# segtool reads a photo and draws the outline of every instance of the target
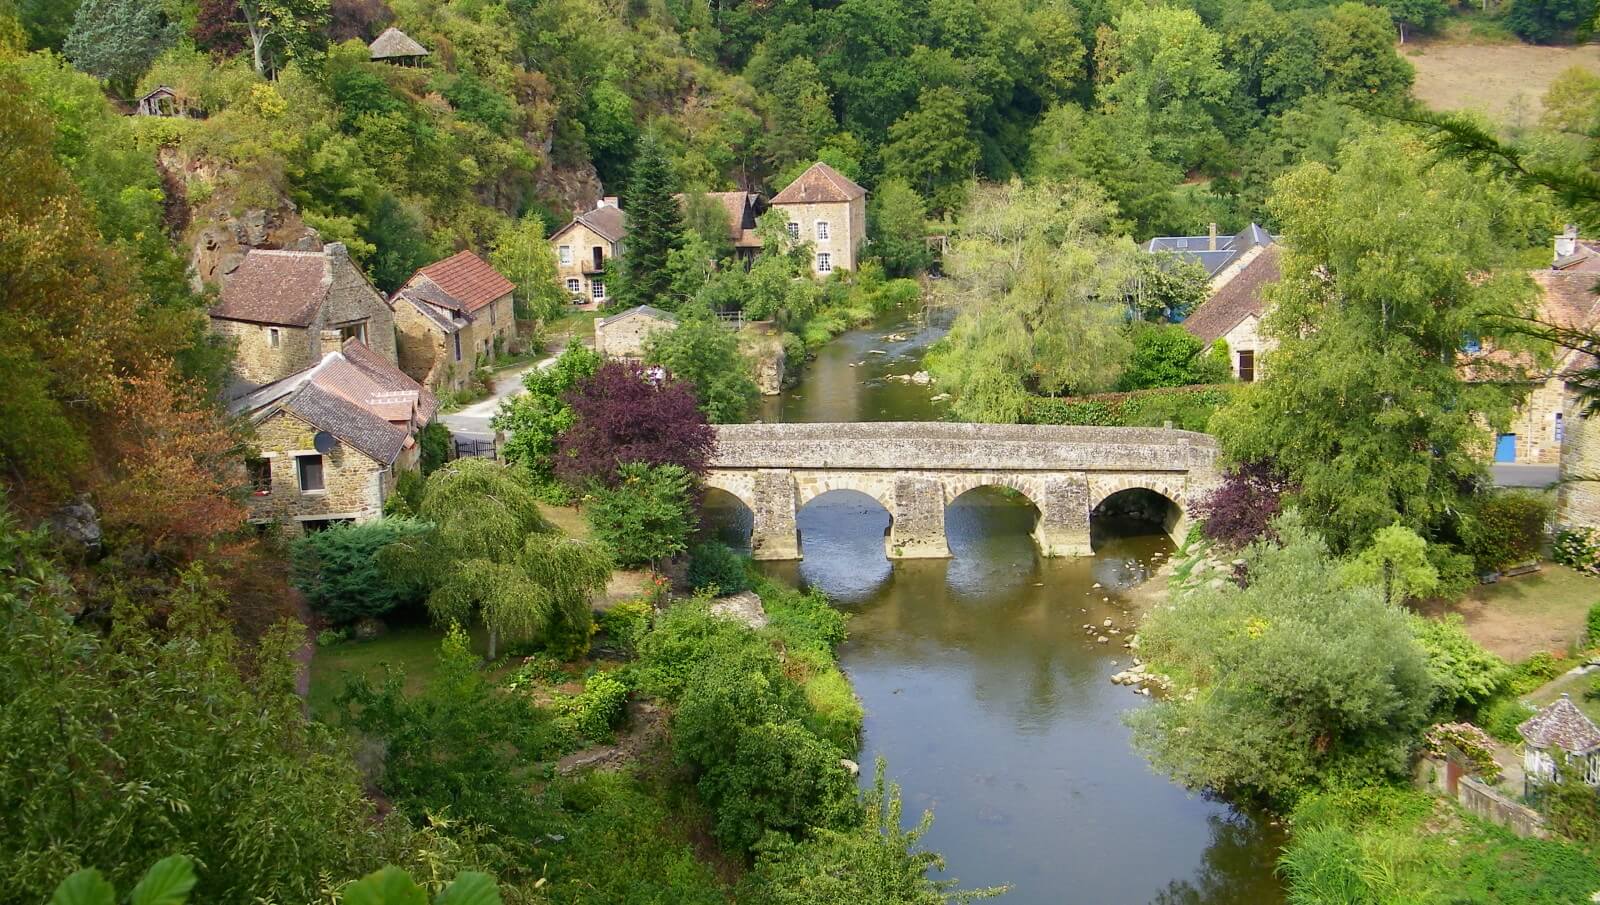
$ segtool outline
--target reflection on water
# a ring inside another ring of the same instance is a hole
[[[1139,524],[1096,518],[1093,557],[1041,560],[1030,537],[1034,510],[997,490],[985,489],[962,495],[946,511],[952,559],[888,562],[883,551],[888,512],[868,496],[847,492],[824,493],[799,512],[804,561],[764,564],[769,571],[792,582],[819,587],[854,615],[841,658],[867,711],[863,756],[888,758],[891,778],[904,788],[907,826],[932,807],[937,819],[925,842],[946,856],[950,873],[969,885],[1012,884],[1009,905],[1276,905],[1283,897],[1272,868],[1280,836],[1260,818],[1184,792],[1151,770],[1131,745],[1121,715],[1147,701],[1107,680],[1132,659],[1116,634],[1104,646],[1094,641],[1104,619],[1125,630],[1130,624],[1128,591],[1148,575],[1155,554],[1171,550],[1170,540]],[[919,371],[923,353],[949,326],[899,312],[831,343],[804,370],[799,386],[767,404],[763,418],[790,422],[936,420],[947,410],[929,387],[894,378]],[[734,517],[733,539],[748,541],[750,513],[730,498],[713,491],[706,499],[712,519]]]
[[[1282,895],[1271,871],[1275,842],[1271,827],[1216,802],[1190,796],[1153,771],[1131,748],[1121,714],[1145,701],[1107,679],[1131,660],[1119,643],[1100,644],[1082,626],[1110,618],[1120,630],[1130,625],[1126,592],[1146,575],[1153,555],[1172,549],[1164,535],[1101,537],[1094,558],[1040,559],[1029,536],[1035,512],[997,491],[979,490],[960,496],[946,512],[952,559],[888,562],[882,552],[888,514],[871,498],[848,492],[825,493],[800,512],[805,560],[767,566],[782,577],[824,590],[855,615],[841,659],[867,709],[864,757],[885,756],[904,792],[908,823],[931,806],[938,817],[926,843],[947,855],[951,873],[968,885],[1013,884],[1006,901],[1023,905],[1066,902],[1117,905],[1148,903],[1276,903]]]

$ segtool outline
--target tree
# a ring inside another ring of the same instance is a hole
[[[254,68],[259,75],[266,76],[277,71],[286,61],[308,56],[317,50],[329,19],[329,0],[236,0],[236,5],[249,38]]]
[[[1346,565],[1341,574],[1345,581],[1354,585],[1376,586],[1382,590],[1385,599],[1397,606],[1410,599],[1429,594],[1438,587],[1440,573],[1427,558],[1427,542],[1413,531],[1397,524],[1375,531],[1370,545]]]
[[[1139,259],[1130,302],[1136,317],[1146,321],[1181,320],[1207,300],[1211,293],[1210,278],[1205,268],[1196,261],[1186,260],[1175,255],[1143,255]]]
[[[169,21],[159,0],[85,0],[78,8],[72,29],[63,46],[63,52],[80,70],[106,80],[122,96],[130,95],[134,85],[158,55],[173,44],[177,36],[177,26]]]
[[[132,905],[187,905],[190,894],[197,882],[192,859],[183,855],[171,855],[153,864],[130,892],[127,900]],[[352,905],[427,905],[427,894],[401,869],[390,866],[383,868],[345,886],[341,891],[341,900]],[[51,905],[114,905],[119,901],[114,888],[96,868],[85,868],[70,875],[58,886],[50,900]],[[434,905],[500,905],[501,901],[494,879],[486,874],[468,871],[458,875],[432,900]]]
[[[507,467],[479,459],[459,459],[427,479],[417,517],[431,525],[427,531],[399,539],[380,552],[380,565],[406,581],[417,581],[428,589],[427,608],[441,625],[481,620],[489,632],[488,657],[494,659],[500,638],[513,642],[542,641],[564,652],[586,649],[590,619],[589,595],[604,587],[612,568],[608,553],[596,546],[566,538],[543,518],[534,492]]]
[[[1246,388],[1214,417],[1213,427],[1232,462],[1272,459],[1298,487],[1292,496],[1311,524],[1324,531],[1336,550],[1362,549],[1378,529],[1397,523],[1432,538],[1464,509],[1463,489],[1482,475],[1490,437],[1484,425],[1504,422],[1512,400],[1500,384],[1487,380],[1464,382],[1456,361],[1463,336],[1478,336],[1503,348],[1527,348],[1506,325],[1531,311],[1529,287],[1520,274],[1490,276],[1503,248],[1491,228],[1514,201],[1455,165],[1434,165],[1417,140],[1394,130],[1346,145],[1337,172],[1309,163],[1279,181],[1272,208],[1296,241],[1283,251],[1283,279],[1273,292],[1275,305],[1265,330],[1279,342],[1262,380]]]
[[[575,417],[567,398],[568,393],[597,371],[602,363],[599,355],[581,343],[574,342],[566,348],[550,368],[532,368],[523,375],[524,392],[508,397],[491,420],[491,426],[510,435],[503,449],[506,460],[524,470],[537,492],[547,492],[555,486],[559,436],[573,424]]]
[[[931,265],[931,255],[926,240],[926,205],[905,179],[891,178],[879,184],[869,204],[869,231],[873,238],[873,248],[890,276],[916,276]]]
[[[1404,102],[1414,78],[1414,67],[1396,53],[1393,37],[1395,30],[1389,11],[1383,8],[1356,3],[1341,3],[1316,23],[1319,60],[1324,76],[1323,88],[1326,93],[1345,96],[1368,107],[1395,107]]]
[[[1131,330],[1132,352],[1127,366],[1116,387],[1123,391],[1220,382],[1230,377],[1229,362],[1208,355],[1207,345],[1180,325],[1141,323],[1134,324]]]
[[[1435,691],[1425,656],[1412,634],[1408,615],[1371,586],[1349,587],[1337,579],[1340,566],[1320,537],[1289,515],[1274,523],[1277,542],[1257,542],[1244,551],[1246,583],[1199,587],[1147,618],[1140,631],[1140,652],[1152,670],[1183,678],[1196,692],[1180,686],[1166,699],[1129,717],[1136,746],[1184,786],[1229,795],[1262,795],[1284,803],[1331,775],[1400,776],[1409,768],[1409,752],[1430,713]]]
[[[641,463],[625,463],[618,468],[618,479],[614,488],[597,484],[591,488],[585,512],[597,538],[612,550],[619,564],[627,567],[650,566],[688,550],[688,539],[696,521],[692,496],[694,478],[679,465],[648,465]]]
[[[925,88],[919,96],[916,109],[897,120],[888,130],[888,141],[882,152],[886,176],[903,180],[917,189],[937,215],[958,207],[979,158],[979,148],[972,136],[966,98],[954,87]]]
[[[824,142],[837,128],[828,92],[816,63],[807,57],[799,56],[788,61],[779,68],[766,98],[768,128],[762,142],[770,166],[776,173],[801,164],[810,166]]]
[[[502,228],[496,237],[490,253],[490,263],[516,285],[515,300],[517,319],[547,323],[559,316],[566,306],[566,298],[559,281],[556,256],[545,236],[543,222],[536,216],[527,216]]]
[[[737,336],[707,312],[682,317],[676,329],[653,332],[645,341],[645,361],[664,367],[670,377],[689,382],[707,419],[713,423],[738,423],[747,419],[759,396],[752,374],[752,363],[740,350]]]
[[[1129,348],[1122,299],[1137,253],[1129,242],[1107,238],[1113,209],[1100,192],[1086,183],[1013,183],[979,187],[961,216],[959,228],[945,256],[946,275],[939,301],[959,311],[950,332],[929,357],[928,365],[941,387],[954,395],[953,412],[967,420],[1012,422],[1022,418],[1030,393],[1083,393],[1109,389],[1121,374]]]
[[[1272,522],[1282,512],[1284,495],[1295,488],[1270,461],[1240,463],[1223,475],[1223,482],[1203,498],[1195,508],[1195,513],[1201,520],[1203,536],[1227,549],[1238,549],[1267,536]]]
[[[613,292],[618,304],[624,307],[647,304],[671,310],[681,301],[673,296],[669,261],[672,251],[681,247],[684,241],[680,203],[675,197],[671,168],[657,138],[647,133],[639,142],[623,205],[627,220],[627,251],[622,257],[619,285]]]
[[[1426,33],[1432,31],[1436,24],[1450,12],[1450,6],[1443,0],[1385,0],[1381,5],[1389,11],[1399,29],[1401,43],[1405,43],[1408,28],[1416,32]]]
[[[713,263],[733,256],[732,230],[727,208],[704,192],[687,192],[684,197],[684,223],[689,234],[698,237],[710,252]]]
[[[1188,168],[1203,162],[1211,152],[1207,146],[1221,141],[1216,122],[1219,110],[1232,89],[1234,77],[1221,67],[1221,40],[1205,26],[1193,10],[1159,5],[1126,9],[1118,18],[1114,32],[1104,35],[1105,46],[1096,51],[1102,63],[1098,100],[1105,109],[1134,119],[1151,138],[1153,156],[1159,160]]]
[[[1174,191],[1184,176],[1179,166],[1154,158],[1150,135],[1135,117],[1119,112],[1088,113],[1074,103],[1064,103],[1046,112],[1032,132],[1030,144],[1031,158],[1029,172],[1034,180],[1066,181],[1089,180],[1101,186],[1116,201],[1120,214],[1138,234],[1152,233],[1169,220]]]
[[[1593,26],[1597,13],[1597,0],[1514,0],[1505,20],[1507,27],[1525,40],[1535,43],[1551,43],[1565,32]]]
[[[304,535],[291,544],[292,579],[312,609],[335,623],[345,623],[364,617],[382,617],[399,605],[420,601],[422,588],[379,567],[378,554],[385,547],[403,537],[426,530],[424,526],[408,518],[386,518],[359,524],[336,525],[325,530]]]
[[[957,880],[930,878],[946,869],[941,855],[921,849],[921,841],[933,823],[933,811],[925,811],[919,823],[909,831],[902,828],[902,807],[899,787],[885,782],[885,761],[878,759],[873,787],[863,794],[865,821],[848,829],[815,828],[803,841],[782,841],[759,854],[755,868],[744,882],[749,898],[774,905],[858,905],[865,902],[875,905],[956,905],[1000,895],[1005,887],[963,891],[956,889]]]
[[[679,465],[697,477],[704,474],[716,439],[688,383],[674,379],[653,380],[637,362],[611,361],[601,366],[593,375],[580,381],[566,397],[575,418],[572,424],[559,438],[555,472],[572,487],[583,488],[594,482],[613,487],[620,480],[622,464]]]

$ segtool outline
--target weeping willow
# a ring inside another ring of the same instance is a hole
[[[972,421],[1013,422],[1025,417],[1029,395],[1096,392],[1112,388],[1130,352],[1124,292],[1136,277],[1138,252],[1129,240],[1109,236],[1116,208],[1099,189],[1082,182],[1028,184],[1017,181],[975,189],[945,258],[946,277],[936,300],[959,311],[949,335],[929,354],[929,368],[943,389],[952,394],[954,415]]]
[[[494,659],[500,640],[516,643],[554,637],[588,638],[591,595],[603,588],[613,568],[610,554],[600,546],[567,538],[541,515],[534,492],[508,468],[485,460],[464,458],[432,474],[426,484],[417,516],[430,525],[429,530],[386,547],[382,554],[385,567],[417,579],[430,589],[426,603],[432,617],[441,624],[481,620],[489,634],[488,656]]]

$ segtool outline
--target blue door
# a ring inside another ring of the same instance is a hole
[[[1498,463],[1514,463],[1516,459],[1516,434],[1502,434],[1497,437],[1494,460]]]

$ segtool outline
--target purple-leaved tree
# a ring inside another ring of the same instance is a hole
[[[561,480],[580,488],[592,481],[615,487],[620,464],[679,465],[698,477],[705,473],[716,439],[689,383],[668,379],[654,382],[638,362],[606,362],[591,376],[581,381],[566,397],[576,420],[559,438],[556,471]]]
[[[1204,519],[1202,531],[1209,540],[1231,548],[1240,548],[1265,535],[1271,521],[1282,510],[1282,496],[1295,490],[1290,481],[1269,461],[1243,463],[1225,476],[1223,482],[1196,506],[1196,514]]]

